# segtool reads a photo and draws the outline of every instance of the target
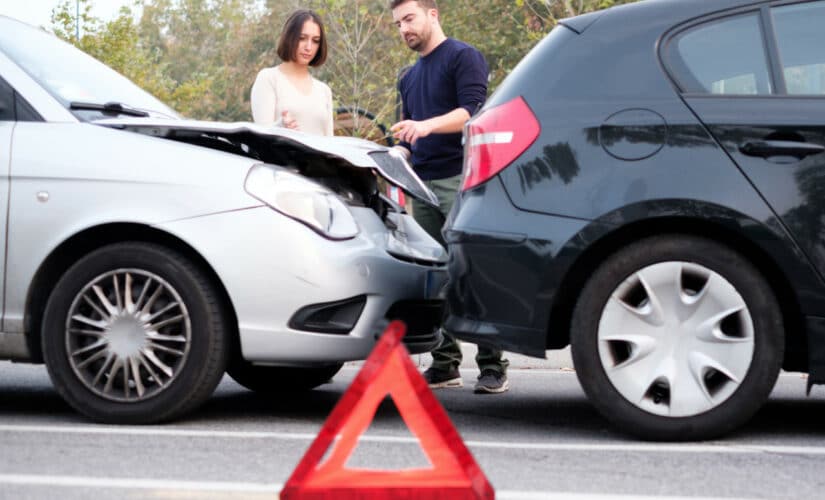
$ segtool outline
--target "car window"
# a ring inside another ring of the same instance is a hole
[[[0,79],[0,121],[14,121],[14,94],[13,90],[4,80]]]
[[[42,121],[42,117],[7,83],[4,79],[0,78],[0,121]]]
[[[772,9],[775,33],[788,94],[803,95],[825,95],[825,29],[822,25],[822,21],[825,17],[825,2],[814,2],[802,4],[787,5]]]
[[[20,122],[43,121],[42,117],[21,97],[19,93],[15,92],[15,113],[16,121]]]
[[[669,44],[669,65],[684,92],[697,93],[739,95],[771,94],[771,82],[758,13],[754,13],[715,21],[690,29],[677,35]]]
[[[154,112],[167,117],[176,117],[176,113],[161,102],[112,69],[69,44],[46,32],[32,27],[13,19],[0,16],[0,50],[62,104],[68,108],[75,102],[103,104],[111,102],[121,103],[125,106]],[[99,111],[91,112],[85,109],[71,109],[81,119],[94,119],[104,117]]]

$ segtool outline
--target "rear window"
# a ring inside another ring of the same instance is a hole
[[[825,18],[825,2],[814,2],[803,4],[782,6],[772,9],[773,22],[787,93],[793,95],[825,95],[825,28],[822,23]]]
[[[559,23],[548,35],[527,53],[488,99],[484,107],[486,109],[505,103],[518,96],[525,95],[544,94],[553,88],[554,83],[565,76],[554,68],[559,67],[565,67],[569,62],[565,60],[567,54],[564,49],[566,44],[579,37],[573,30]]]
[[[731,95],[766,95],[772,93],[770,73],[762,33],[759,13],[752,13],[715,21],[681,32],[669,42],[667,55],[669,68],[683,91],[689,93],[697,93]]]

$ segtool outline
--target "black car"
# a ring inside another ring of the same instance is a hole
[[[648,0],[564,20],[529,53],[465,128],[465,170],[460,194],[444,230],[450,253],[447,328],[462,339],[539,357],[570,344],[578,378],[588,396],[602,414],[620,428],[648,440],[695,440],[719,436],[746,422],[768,398],[781,369],[808,372],[807,385],[825,383],[825,28],[825,1]]]

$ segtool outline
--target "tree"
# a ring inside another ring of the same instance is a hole
[[[80,18],[77,19],[76,10],[71,4],[70,0],[63,0],[52,12],[52,27],[55,34],[116,70],[156,97],[180,111],[185,112],[194,108],[193,102],[205,92],[203,82],[192,80],[180,84],[168,76],[169,64],[163,61],[159,54],[146,45],[134,20],[134,15],[130,7],[123,7],[116,19],[105,23],[90,14],[91,4],[90,0],[79,0],[82,7]],[[78,40],[76,36],[78,24],[82,35]]]
[[[259,54],[252,50],[260,34],[260,23],[265,17],[256,0],[144,0],[142,4],[143,12],[139,25],[141,37],[165,64],[166,73],[176,84],[177,102],[173,103],[183,113],[196,118],[232,121],[249,119],[248,93],[257,67]]]
[[[380,134],[375,123],[391,124],[396,118],[396,78],[398,70],[408,63],[408,55],[400,48],[384,0],[316,0],[310,2],[310,6],[319,12],[324,20],[328,35],[330,53],[326,63],[319,71],[319,76],[331,86],[338,107],[361,110],[362,114],[353,115],[355,119],[347,133],[379,139]],[[374,115],[374,119],[369,119],[364,112]]]
[[[79,0],[82,6],[79,20],[72,0],[63,0],[53,13],[52,26],[55,33],[116,69],[184,115],[196,118],[229,121],[250,120],[249,93],[256,74],[262,68],[279,64],[275,47],[286,17],[297,8],[310,8],[320,13],[327,29],[329,52],[326,64],[314,70],[314,75],[331,86],[336,106],[362,110],[374,116],[377,123],[390,124],[396,120],[396,82],[399,70],[415,62],[417,55],[406,47],[393,24],[387,0],[198,0],[135,0],[135,9],[125,7],[114,21],[104,23],[90,15],[91,0]],[[563,18],[636,0],[439,0],[442,23],[447,35],[473,44],[485,55],[491,70],[489,92],[493,91],[526,53]],[[373,120],[356,119],[348,129],[339,132],[379,139]],[[74,34],[79,26],[82,34],[78,41]],[[141,13],[139,21],[135,21],[135,10]]]

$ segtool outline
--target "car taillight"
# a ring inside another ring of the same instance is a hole
[[[468,123],[465,134],[464,169],[462,190],[467,190],[487,181],[509,165],[520,155],[529,148],[539,135],[541,127],[532,111],[522,97],[518,97],[503,104],[487,110]]]

